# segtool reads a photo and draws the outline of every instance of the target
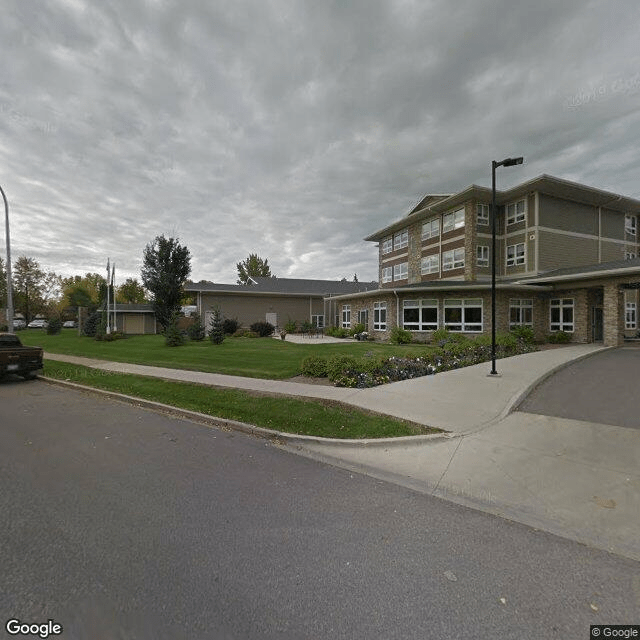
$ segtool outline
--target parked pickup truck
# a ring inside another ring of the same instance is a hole
[[[26,379],[31,379],[36,377],[38,372],[43,368],[43,349],[38,347],[33,347],[23,346],[18,338],[15,334],[5,333],[0,333],[0,378],[10,374],[16,374],[22,376]]]

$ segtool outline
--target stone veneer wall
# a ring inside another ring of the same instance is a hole
[[[604,343],[605,346],[619,346],[623,344],[624,328],[624,293],[617,282],[605,284],[604,289],[603,303]]]

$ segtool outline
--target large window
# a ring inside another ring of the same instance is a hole
[[[319,328],[323,328],[324,326],[324,315],[312,315],[311,318],[311,324],[316,327]]]
[[[506,215],[507,225],[509,225],[524,221],[526,217],[525,199],[518,201],[514,203],[508,204],[506,208]]]
[[[386,320],[387,306],[385,302],[374,302],[373,309],[374,314],[373,325],[374,330],[386,330]]]
[[[625,215],[625,232],[635,236],[637,232],[637,217],[633,215]]]
[[[422,299],[418,300],[403,300],[403,328],[412,331],[435,331],[438,327],[438,301],[434,299]]]
[[[392,281],[393,277],[393,268],[391,267],[386,267],[382,268],[382,283],[387,283]]]
[[[424,275],[432,273],[439,273],[440,254],[431,255],[422,257],[421,262],[421,274]]]
[[[518,243],[518,244],[512,245],[507,246],[506,263],[507,266],[525,265],[525,243]]]
[[[443,215],[443,225],[442,229],[443,233],[456,229],[464,227],[465,223],[465,212],[463,208],[459,210],[448,214]]]
[[[552,299],[550,302],[550,330],[555,331],[574,332],[574,299],[568,298],[566,299]]]
[[[460,248],[447,251],[442,253],[442,267],[443,271],[464,267],[465,263],[465,253],[464,248]]]
[[[444,299],[444,326],[451,331],[462,332],[481,332],[483,325],[483,306],[482,299]]]
[[[438,217],[429,221],[423,223],[422,228],[422,233],[421,237],[423,241],[430,238],[438,237],[440,232],[440,221]]]
[[[342,305],[342,328],[350,328],[351,324],[351,305]]]
[[[635,302],[627,302],[625,305],[625,329],[637,329],[637,306]]]
[[[404,248],[408,246],[408,230],[406,229],[394,234],[393,240],[393,251]]]
[[[512,327],[523,325],[528,326],[532,326],[533,299],[510,299],[509,316],[509,325]]]
[[[408,279],[408,262],[403,262],[405,263],[398,264],[393,267],[394,272],[393,277],[395,281],[401,280]]]
[[[486,204],[478,203],[476,205],[476,217],[478,225],[489,225],[489,213],[490,205]]]
[[[482,267],[489,267],[489,246],[476,246],[477,259],[476,257],[477,266]]]
[[[358,323],[364,325],[367,330],[368,328],[368,320],[369,314],[368,309],[362,309],[358,311]]]
[[[389,253],[393,251],[393,239],[392,237],[388,237],[383,240],[382,245],[382,253],[384,254]]]

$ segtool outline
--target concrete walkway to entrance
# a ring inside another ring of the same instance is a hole
[[[537,384],[576,359],[597,355],[604,348],[591,345],[576,345],[498,360],[499,377],[488,377],[488,363],[412,380],[361,390],[220,375],[109,362],[51,354],[44,357],[104,369],[212,385],[315,398],[328,398],[450,431],[442,437],[423,436],[382,440],[342,441],[282,434],[278,437],[291,451],[521,522],[563,536],[640,560],[640,430],[512,411]]]

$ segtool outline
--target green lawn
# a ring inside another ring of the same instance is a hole
[[[441,430],[416,425],[390,417],[374,414],[336,403],[268,396],[231,389],[222,389],[127,374],[117,374],[47,359],[44,369],[44,376],[71,381],[84,385],[116,392],[214,416],[229,419],[283,432],[333,438],[373,438],[407,436],[437,432]]]
[[[214,345],[208,340],[201,342],[187,342],[182,347],[167,347],[162,335],[132,336],[112,342],[100,342],[91,338],[77,336],[77,330],[68,329],[57,335],[48,335],[42,330],[23,330],[18,334],[25,345],[42,346],[47,352],[82,356],[99,359],[260,378],[273,379],[286,379],[299,374],[302,361],[308,356],[345,354],[357,357],[370,353],[376,356],[410,355],[424,354],[430,347],[422,345],[408,345],[400,346],[367,342],[329,343],[304,345],[268,338],[228,338],[220,345]]]

